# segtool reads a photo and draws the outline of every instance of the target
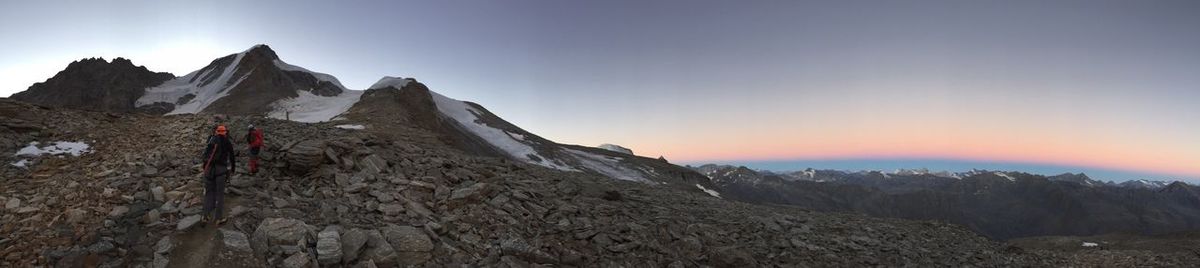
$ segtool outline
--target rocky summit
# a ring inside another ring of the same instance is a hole
[[[344,90],[332,77],[283,63],[264,45],[219,59],[205,69],[146,88],[139,100],[125,100],[134,107],[158,107],[167,115],[110,110],[102,112],[0,98],[0,204],[0,267],[716,267],[860,267],[864,266],[1037,267],[1112,265],[1186,265],[1200,263],[1200,256],[1182,251],[1161,253],[1092,247],[1082,250],[1063,250],[1040,243],[1010,244],[992,240],[963,226],[945,222],[889,218],[811,210],[802,206],[746,202],[700,173],[659,159],[632,155],[632,151],[559,144],[519,128],[474,103],[454,100],[432,91],[414,79],[385,78],[366,91]],[[238,163],[247,163],[242,136],[250,124],[266,132],[259,173],[250,174],[240,165],[230,180],[223,209],[229,220],[221,225],[203,220],[200,152],[216,120],[229,127],[239,150]],[[270,95],[248,105],[237,100],[260,91]],[[296,114],[257,109],[264,103]],[[210,115],[219,110],[235,111],[220,119]]]

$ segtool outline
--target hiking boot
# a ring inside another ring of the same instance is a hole
[[[228,220],[228,218],[222,218],[216,221],[216,225],[219,227],[224,225]]]

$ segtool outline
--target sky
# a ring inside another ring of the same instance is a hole
[[[664,156],[677,163],[771,163],[773,169],[795,169],[840,160],[846,169],[888,169],[896,164],[934,166],[963,170],[978,166],[1005,166],[1015,170],[1052,168],[1107,176],[1101,179],[1170,178],[1200,180],[1200,1],[718,1],[696,0],[609,1],[454,1],[2,1],[0,9],[0,96],[7,96],[50,77],[74,60],[90,57],[124,57],[150,69],[182,75],[201,68],[211,60],[261,43],[270,45],[285,62],[337,76],[347,87],[363,89],[384,76],[414,77],[446,96],[477,102],[516,125],[556,142],[589,145],[617,143],[648,157]]]

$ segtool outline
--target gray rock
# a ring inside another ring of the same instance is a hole
[[[429,252],[434,248],[431,240],[421,229],[410,226],[399,226],[390,224],[383,228],[382,231],[387,240],[397,251],[404,252]]]
[[[220,231],[222,238],[221,238],[226,249],[239,252],[251,252],[252,248],[248,238],[245,234],[239,231],[222,228]]]
[[[154,200],[160,202],[165,201],[164,188],[161,186],[157,186],[150,189],[151,194]]]
[[[326,146],[325,142],[316,140],[308,140],[300,142],[288,149],[284,158],[290,172],[298,174],[306,174],[313,171],[325,160],[324,149]]]
[[[371,174],[378,174],[382,173],[387,170],[388,164],[385,160],[376,155],[373,154],[363,158],[363,159],[359,164],[362,168],[362,170],[367,172]]]
[[[177,226],[177,231],[183,231],[193,227],[202,220],[202,215],[192,215],[183,218],[178,221]]]
[[[449,200],[451,204],[460,205],[469,202],[475,202],[487,197],[491,189],[490,184],[484,183],[476,183],[466,187],[457,189],[452,192]]]
[[[88,247],[88,251],[92,253],[101,254],[106,253],[115,249],[115,247],[112,243],[105,240],[101,240]]]
[[[378,265],[386,267],[394,266],[396,262],[397,254],[393,247],[378,230],[370,230],[365,232],[368,237],[367,247],[362,254],[361,258],[371,261]]]
[[[282,218],[266,218],[258,226],[252,236],[252,245],[256,253],[263,255],[270,245],[294,245],[306,236],[308,232],[309,226],[302,221],[294,219]]]
[[[20,207],[22,202],[19,198],[13,197],[11,199],[10,197],[6,203],[5,208],[9,210],[13,210],[18,208]]]
[[[378,210],[386,215],[390,216],[394,216],[399,215],[404,212],[404,205],[396,203],[390,203],[388,204],[382,204],[378,206]]]
[[[308,268],[310,264],[311,260],[307,253],[302,251],[292,255],[284,260],[281,266],[287,268]]]
[[[505,239],[499,244],[502,252],[507,255],[517,256],[526,261],[542,264],[549,264],[556,263],[558,260],[549,254],[544,252],[538,248],[529,244],[522,239],[517,238]]]
[[[317,252],[318,262],[323,265],[331,265],[336,264],[343,259],[343,255],[342,244],[340,240],[340,233],[336,230],[331,228],[327,228],[318,234],[316,249]]]
[[[154,248],[156,254],[164,254],[168,253],[172,250],[174,246],[173,241],[170,235],[163,236],[155,245]]]
[[[88,214],[86,210],[76,208],[72,208],[67,210],[65,214],[66,214],[66,220],[71,223],[81,223],[86,220]]]
[[[151,265],[152,268],[167,268],[169,264],[169,258],[163,255],[159,254],[155,254],[152,262]]]
[[[366,233],[360,229],[354,228],[343,231],[345,232],[341,234],[342,251],[344,263],[352,263],[357,260],[359,255],[367,244],[369,238]]]
[[[129,208],[126,206],[115,206],[117,207],[113,207],[108,215],[108,217],[113,218],[119,218],[129,212]]]
[[[156,209],[149,209],[151,210],[147,211],[143,218],[144,223],[149,224],[157,223],[161,218],[161,212],[160,212]]]
[[[175,201],[179,200],[185,196],[186,192],[176,191],[169,191],[165,193],[164,194],[165,201]]]
[[[358,183],[353,183],[344,188],[344,191],[348,193],[355,193],[361,191],[369,186],[368,185],[368,184],[360,182]]]

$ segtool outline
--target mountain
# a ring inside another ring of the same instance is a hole
[[[363,92],[348,90],[333,76],[308,70],[282,61],[271,48],[265,45],[257,45],[245,51],[216,59],[204,68],[144,90],[146,94],[136,101],[136,106],[166,114],[203,113],[217,113],[233,115],[261,115],[303,122],[327,121],[348,109]]]
[[[743,167],[704,165],[693,169],[713,179],[717,191],[725,198],[755,203],[796,205],[822,211],[844,211],[865,213],[873,216],[945,221],[963,225],[989,237],[999,239],[1051,235],[1093,235],[1120,232],[1154,235],[1200,228],[1200,188],[1179,181],[1159,188],[1136,187],[1129,183],[1117,185],[1095,181],[1082,174],[1067,174],[1044,176],[1024,173],[975,170],[948,176],[941,176],[926,172],[855,172],[808,170],[788,175],[754,171]],[[788,180],[786,176],[810,178],[806,180]]]
[[[131,112],[136,110],[135,101],[144,95],[144,88],[156,85],[173,78],[172,74],[153,72],[142,66],[135,66],[129,59],[115,58],[111,62],[100,58],[89,58],[70,63],[66,68],[44,82],[36,83],[24,91],[14,94],[10,98],[26,102],[49,106],[102,111]]]
[[[560,144],[529,132],[501,118],[479,104],[449,98],[431,90],[426,85],[410,78],[404,80],[386,76],[361,95],[361,100],[354,104],[344,116],[346,121],[386,128],[419,127],[437,134],[439,140],[462,150],[479,155],[501,157],[553,169],[572,172],[591,172],[617,179],[647,183],[664,184],[698,191],[698,185],[711,187],[710,182],[701,175],[689,169],[674,165],[662,160],[582,146]],[[386,117],[377,116],[381,114],[393,115]]]

